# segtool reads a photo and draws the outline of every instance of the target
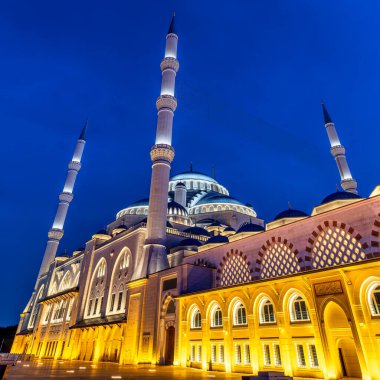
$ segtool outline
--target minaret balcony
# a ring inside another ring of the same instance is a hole
[[[177,59],[173,57],[165,57],[161,62],[160,67],[162,72],[163,71],[167,69],[171,69],[175,71],[177,74],[179,67],[179,63]]]
[[[169,109],[174,112],[176,109],[177,105],[177,101],[175,97],[171,95],[160,95],[157,99],[156,104],[157,110],[168,109]]]
[[[59,196],[59,201],[64,202],[70,203],[71,202],[73,198],[73,194],[68,192],[62,192]]]
[[[175,153],[174,149],[172,146],[165,144],[155,144],[151,149],[150,154],[152,162],[161,161],[166,161],[170,163],[173,161]]]
[[[336,146],[331,147],[331,153],[334,157],[336,156],[340,156],[345,155],[345,150],[344,146],[340,145],[336,145]]]
[[[69,170],[74,170],[78,172],[79,171],[81,167],[81,163],[77,161],[71,161],[68,166]]]
[[[59,229],[53,228],[49,230],[48,235],[49,240],[56,240],[58,241],[62,239],[64,233],[62,229]]]

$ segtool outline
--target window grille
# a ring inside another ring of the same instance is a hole
[[[278,367],[282,365],[280,349],[280,345],[276,344],[273,345],[274,355],[274,362],[275,366],[279,366]]]
[[[303,345],[299,344],[296,345],[297,355],[297,360],[298,366],[299,368],[303,368],[306,367],[306,361],[304,352],[304,348]]]
[[[264,365],[267,366],[271,366],[271,362],[270,347],[268,344],[264,344],[263,347],[264,361]]]
[[[319,366],[318,358],[317,355],[316,346],[313,344],[309,344],[308,346],[309,356],[310,366],[313,368],[318,368]]]

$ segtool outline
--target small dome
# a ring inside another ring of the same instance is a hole
[[[362,199],[362,197],[356,194],[344,191],[338,191],[329,195],[322,200],[321,204],[325,204],[333,201],[340,200],[360,199]]]
[[[202,245],[202,243],[196,239],[188,238],[179,242],[176,246],[196,246],[198,247]]]
[[[185,183],[181,182],[178,182],[176,185],[176,187],[181,187],[179,186],[186,187]]]
[[[265,230],[265,228],[263,226],[249,222],[246,222],[241,225],[237,231],[237,234],[247,232],[260,232]]]
[[[235,232],[235,229],[229,226],[225,228],[223,232]]]
[[[306,217],[309,215],[304,212],[299,210],[292,209],[288,209],[279,213],[274,219],[275,220],[279,220],[285,218],[295,218]]]
[[[220,235],[216,235],[212,237],[211,237],[207,240],[205,244],[217,244],[228,243],[229,241],[228,237],[226,236]]]
[[[174,201],[170,201],[168,204],[168,214],[171,215],[177,215],[188,216],[188,213],[185,207],[184,207],[180,204]]]
[[[195,235],[211,236],[210,235],[210,233],[205,229],[201,227],[193,226],[195,227],[191,227],[184,230],[185,233],[189,233]]]

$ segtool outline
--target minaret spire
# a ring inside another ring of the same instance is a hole
[[[334,122],[330,116],[324,103],[322,101],[322,107],[325,125],[331,147],[331,153],[335,159],[339,172],[341,179],[341,186],[345,191],[357,194],[357,183],[355,179],[353,179],[347,162],[345,148],[340,142],[338,135],[336,131]]]
[[[77,141],[72,159],[68,166],[68,171],[63,190],[59,196],[59,202],[55,218],[52,227],[48,233],[48,240],[38,277],[47,272],[50,264],[55,258],[59,243],[64,233],[63,228],[69,205],[73,198],[73,190],[77,175],[81,167],[81,160],[86,141],[87,119]]]
[[[172,131],[174,112],[177,106],[177,101],[174,95],[176,74],[179,68],[179,64],[177,59],[177,51],[178,37],[175,26],[174,14],[166,37],[165,56],[160,65],[162,73],[161,91],[156,103],[158,114],[155,145],[151,148],[152,172],[149,203],[149,207],[147,223],[147,235],[145,243],[144,252],[145,259],[148,259],[148,263],[147,273],[153,273],[168,267],[168,263],[165,244],[166,240],[167,207],[168,199],[168,192],[171,163],[174,157],[174,150],[172,146]]]

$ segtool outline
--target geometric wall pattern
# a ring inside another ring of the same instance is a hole
[[[280,242],[276,242],[270,245],[266,250],[261,263],[260,277],[261,279],[287,275],[301,271],[295,252],[292,251],[290,247]]]
[[[312,268],[315,269],[331,266],[345,264],[363,260],[367,257],[363,251],[361,243],[354,237],[351,234],[340,228],[334,227],[336,228],[329,228],[321,232],[316,239],[312,248]]]
[[[367,252],[368,244],[362,241],[362,236],[352,227],[343,222],[333,221],[325,221],[318,225],[308,240],[308,245],[305,249],[305,253],[303,269],[306,270],[321,268],[325,266],[332,266],[363,260],[371,257]]]
[[[226,286],[244,283],[252,280],[251,274],[253,271],[250,267],[250,262],[247,262],[247,257],[240,251],[232,249],[230,252],[227,252],[219,266],[217,270],[217,286]]]

